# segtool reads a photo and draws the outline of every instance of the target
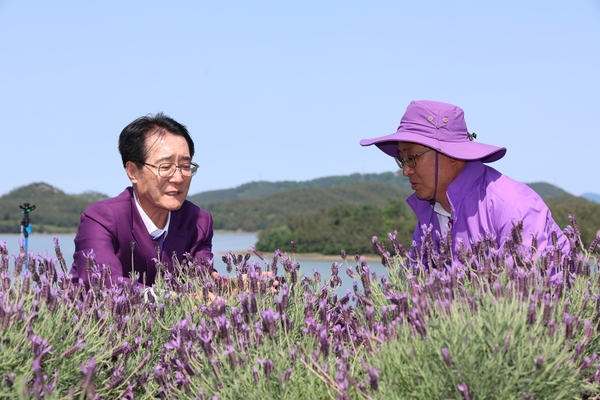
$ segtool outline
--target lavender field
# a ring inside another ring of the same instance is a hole
[[[134,399],[262,399],[266,398],[299,399],[502,399],[595,398],[600,395],[599,345],[600,303],[599,276],[595,270],[598,239],[584,248],[573,228],[565,230],[572,244],[569,255],[551,248],[556,264],[515,240],[505,253],[483,242],[461,255],[463,264],[453,264],[434,251],[429,254],[440,268],[426,268],[408,259],[406,249],[392,236],[373,240],[386,273],[380,274],[360,256],[341,255],[328,272],[301,273],[293,252],[226,254],[221,259],[233,278],[217,282],[204,276],[205,268],[192,259],[177,265],[175,274],[165,273],[152,290],[115,282],[108,288],[103,267],[89,263],[94,288],[87,293],[70,281],[60,246],[56,246],[56,257],[32,256],[27,266],[23,252],[12,256],[0,242],[0,351],[0,398]],[[348,293],[339,293],[334,288],[348,280],[354,284]],[[270,280],[276,278],[284,282],[278,291],[271,290]],[[259,274],[271,270],[272,277]]]

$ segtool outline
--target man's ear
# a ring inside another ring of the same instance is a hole
[[[135,162],[129,161],[128,160],[125,167],[127,175],[131,182],[135,184],[138,180],[137,175],[140,171]]]
[[[449,157],[450,165],[454,168],[456,168],[459,172],[462,171],[462,170],[466,164],[466,162],[465,160],[461,160]]]

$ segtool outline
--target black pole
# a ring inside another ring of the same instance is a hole
[[[30,205],[30,203],[25,203],[19,206],[22,210],[23,218],[21,222],[21,232],[23,235],[25,244],[26,261],[25,265],[26,271],[28,268],[28,238],[30,231],[30,225],[29,214],[37,207],[34,205]]]

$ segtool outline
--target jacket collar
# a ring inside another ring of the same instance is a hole
[[[451,208],[451,214],[454,215],[456,209],[462,201],[466,193],[470,191],[473,186],[484,173],[485,167],[481,161],[477,160],[467,162],[464,168],[449,186],[446,192]],[[407,202],[414,212],[419,220],[419,223],[424,223],[423,217],[429,215],[429,211],[433,215],[433,208],[429,201],[419,199],[415,193],[408,197]],[[434,224],[434,228],[440,228],[437,225],[437,218],[430,217],[431,221],[429,222]]]

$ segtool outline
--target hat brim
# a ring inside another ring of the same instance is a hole
[[[426,137],[422,135],[409,132],[402,132],[398,131],[392,134],[371,139],[364,139],[359,142],[363,146],[369,146],[374,144],[383,152],[392,157],[398,157],[398,142],[407,142],[420,144],[433,149],[452,158],[469,161],[480,160],[485,163],[490,163],[501,159],[506,153],[506,148],[489,145],[472,141],[450,142],[445,142],[435,139]]]

